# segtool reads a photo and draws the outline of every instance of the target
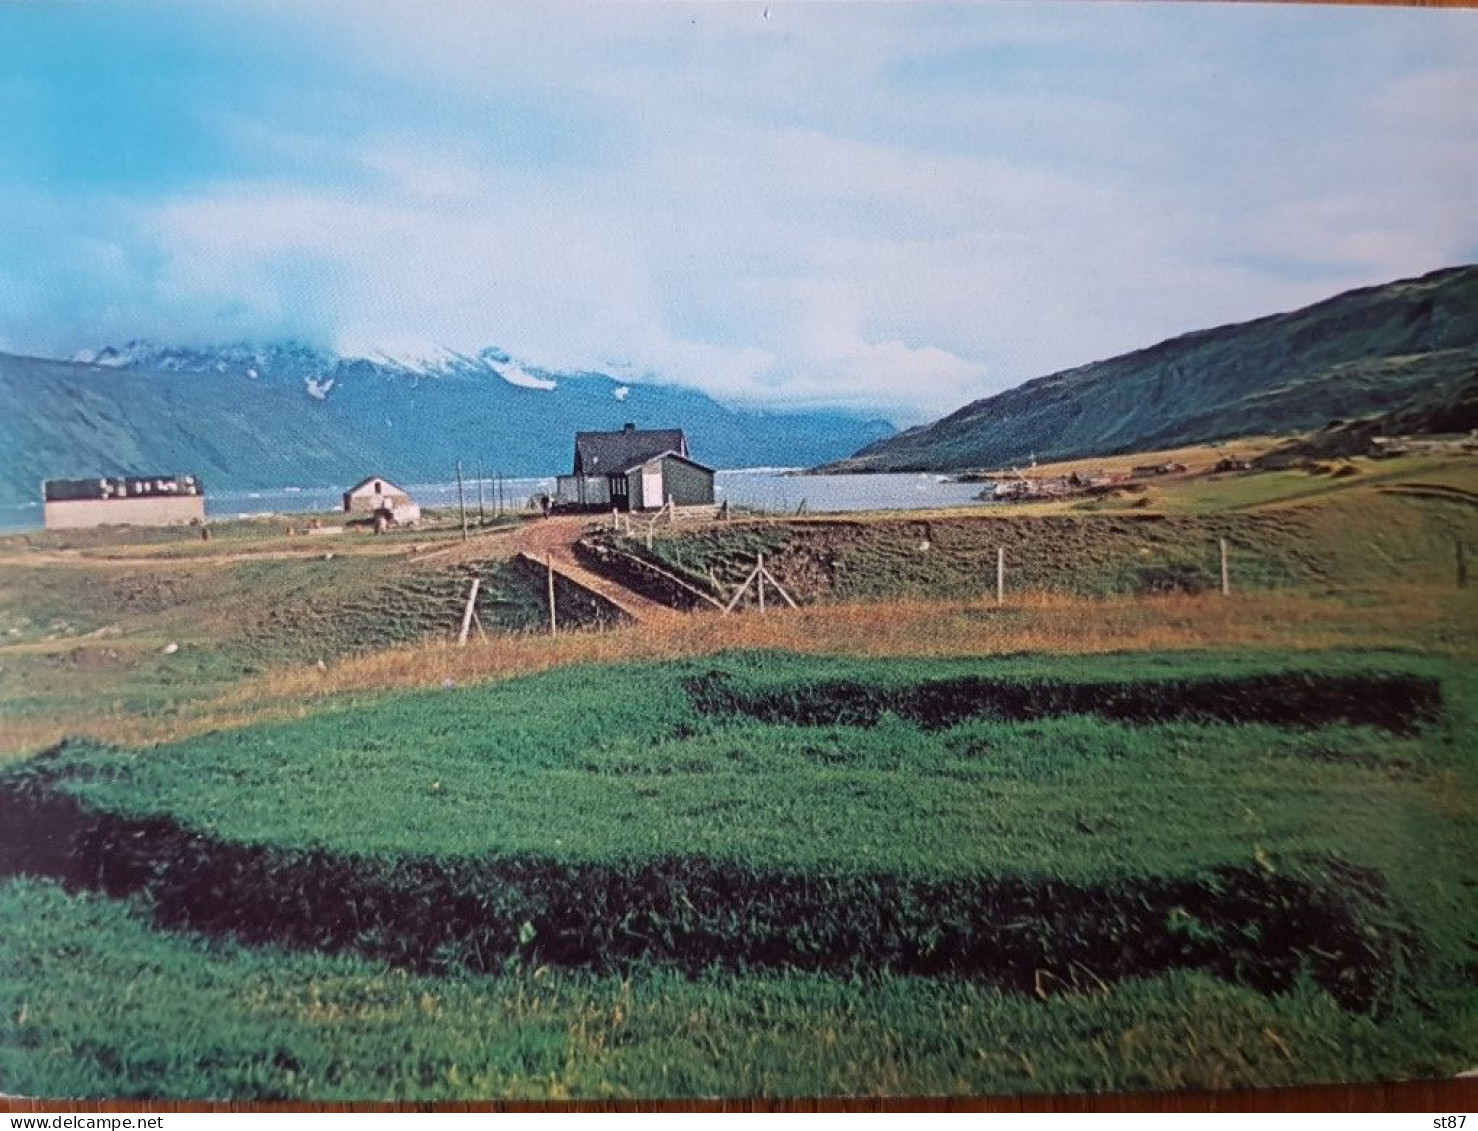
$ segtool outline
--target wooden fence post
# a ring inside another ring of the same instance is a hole
[[[1227,541],[1224,537],[1219,539],[1220,563],[1220,577],[1221,595],[1226,596],[1231,594],[1230,584]]]
[[[480,586],[480,576],[473,578],[470,591],[464,611],[457,642],[459,647],[465,647],[471,624],[475,615],[475,604]]]
[[[551,636],[557,636],[557,621],[555,603],[555,579],[551,556],[546,555],[547,587],[550,629]]]
[[[747,590],[750,584],[757,576],[759,572],[758,565],[744,580],[735,591],[728,603],[723,609],[726,614],[732,611]]]
[[[1004,606],[1005,588],[1005,552],[1004,547],[998,547],[997,556],[996,581],[996,601],[998,606]]]
[[[795,609],[799,606],[770,571],[761,565],[757,569],[759,577],[768,582],[790,608]]]
[[[765,609],[765,598],[764,583],[765,573],[763,561],[763,554],[759,553],[757,557],[756,582],[759,612],[763,613]]]

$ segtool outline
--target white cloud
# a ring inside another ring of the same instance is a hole
[[[1298,305],[1339,289],[1439,267],[1478,245],[1470,187],[1478,177],[1477,20],[1470,14],[1243,10],[1240,6],[984,6],[966,9],[775,5],[765,21],[762,4],[544,7],[444,4],[413,8],[387,1],[351,7],[261,5],[278,35],[320,45],[328,74],[325,112],[278,121],[240,111],[215,114],[221,137],[257,162],[253,169],[144,200],[91,208],[36,204],[0,232],[46,231],[53,290],[84,277],[94,319],[80,345],[112,332],[201,336],[301,332],[398,357],[499,346],[535,367],[606,369],[626,379],[681,380],[731,400],[885,409],[907,423],[1028,377],[1146,345],[1166,335]],[[0,296],[23,317],[54,300],[13,264],[0,264]]]

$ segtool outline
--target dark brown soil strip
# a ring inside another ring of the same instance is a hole
[[[697,710],[710,715],[737,715],[775,724],[873,726],[888,713],[930,729],[942,729],[969,720],[1027,721],[1066,715],[1092,715],[1116,722],[1150,724],[1178,721],[1269,724],[1310,729],[1331,724],[1368,725],[1403,735],[1415,733],[1441,718],[1442,688],[1438,679],[1405,673],[1326,674],[1294,671],[1242,675],[1127,681],[1078,682],[962,676],[894,686],[859,680],[811,680],[753,686],[717,670],[687,681],[686,688]]]
[[[1231,865],[1186,877],[1130,878],[1097,884],[1008,876],[924,880],[877,873],[805,874],[699,857],[665,857],[636,862],[570,864],[544,858],[371,858],[223,841],[163,818],[94,812],[35,776],[0,787],[0,876],[24,873],[54,878],[72,887],[147,900],[159,925],[257,944],[357,954],[424,971],[455,967],[493,973],[517,962],[612,971],[652,962],[684,969],[791,970],[963,977],[1038,995],[1179,969],[1203,970],[1266,992],[1286,991],[1300,975],[1312,978],[1349,1009],[1377,1009],[1395,993],[1417,951],[1414,935],[1396,920],[1378,875],[1335,859],[1283,862],[1278,869]]]

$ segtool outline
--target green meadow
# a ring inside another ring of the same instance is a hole
[[[1265,1084],[1449,1074],[1478,1064],[1478,991],[1473,990],[1475,678],[1463,664],[1395,653],[1161,655],[922,662],[734,653],[690,661],[569,667],[506,682],[395,693],[309,715],[137,750],[74,741],[12,765],[0,781],[7,819],[36,833],[13,842],[0,907],[0,1080],[24,1094],[419,1097],[1077,1090]]]

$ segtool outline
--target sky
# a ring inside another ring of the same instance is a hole
[[[528,365],[694,385],[732,404],[847,407],[911,425],[1042,374],[1146,346],[1178,333],[1293,308],[1342,291],[1478,259],[1478,11],[1167,3],[592,3],[583,5],[244,0],[167,3],[0,0],[0,350],[56,356],[142,337],[186,345],[292,337],[348,354],[499,346]]]

